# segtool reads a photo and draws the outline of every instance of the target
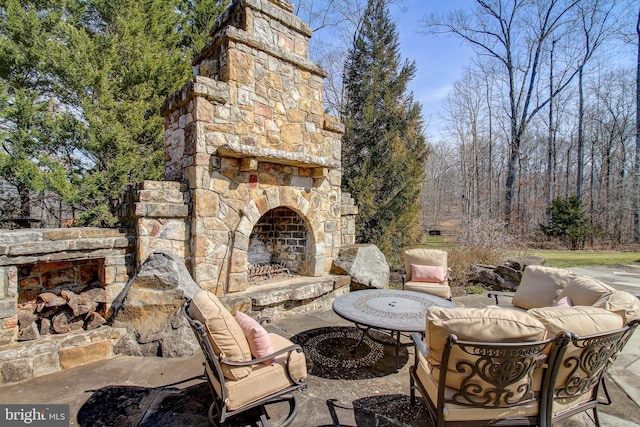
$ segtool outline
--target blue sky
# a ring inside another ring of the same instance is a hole
[[[462,43],[458,38],[443,36],[435,36],[419,34],[420,22],[424,17],[432,12],[444,12],[469,5],[470,0],[403,0],[398,6],[392,5],[389,10],[398,30],[402,57],[416,62],[417,70],[416,76],[409,86],[416,98],[423,106],[423,114],[425,121],[429,126],[426,133],[429,139],[436,138],[443,124],[439,112],[442,102],[455,81],[462,77],[467,67],[471,64],[473,53],[470,47]]]

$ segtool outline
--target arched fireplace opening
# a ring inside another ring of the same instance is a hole
[[[249,273],[249,283],[256,283],[279,275],[308,275],[309,247],[309,234],[307,226],[303,218],[291,208],[279,207],[266,212],[255,225],[250,236],[248,253]]]

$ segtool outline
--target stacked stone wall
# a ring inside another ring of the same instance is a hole
[[[356,243],[356,217],[358,212],[358,208],[355,203],[355,200],[351,197],[350,193],[343,192],[341,202],[341,223],[340,227],[341,233],[341,244],[344,246],[352,245]]]
[[[188,192],[183,192],[180,182],[166,181],[144,181],[130,188],[124,193],[120,207],[120,222],[127,224],[135,229],[136,239],[136,258],[138,267],[156,250],[168,250],[174,253],[187,263],[191,260],[188,242],[189,230],[189,207],[185,200],[188,196]]]

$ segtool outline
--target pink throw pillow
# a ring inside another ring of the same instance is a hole
[[[555,306],[560,307],[572,307],[573,305],[570,300],[568,296],[565,296],[557,301],[555,305]]]
[[[446,267],[442,266],[437,266],[417,265],[411,264],[412,273],[411,276],[411,281],[421,282],[440,283],[444,282],[446,279]]]
[[[274,352],[271,340],[267,331],[255,320],[243,312],[239,311],[235,313],[235,318],[242,330],[247,340],[252,354],[256,358],[266,357]],[[270,364],[274,362],[274,359],[261,362],[265,364]]]

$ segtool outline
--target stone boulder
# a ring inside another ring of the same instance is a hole
[[[475,265],[470,268],[470,272],[467,278],[468,283],[480,284],[490,287],[494,290],[499,291],[516,291],[521,281],[524,268],[529,265],[544,265],[544,258],[533,256],[527,256],[510,259],[497,266]]]
[[[187,298],[192,298],[201,288],[194,282],[180,257],[169,251],[156,251],[144,262],[140,270],[116,301],[121,300],[121,307],[116,306],[112,326],[127,329],[127,334],[113,350],[117,353],[138,356],[180,357],[192,355],[199,350],[199,346],[182,312],[182,308]]]
[[[341,247],[337,256],[333,262],[330,273],[342,275],[349,275],[351,279],[351,290],[374,288],[383,289],[388,287],[390,272],[389,266],[383,253],[374,244],[355,244]]]

